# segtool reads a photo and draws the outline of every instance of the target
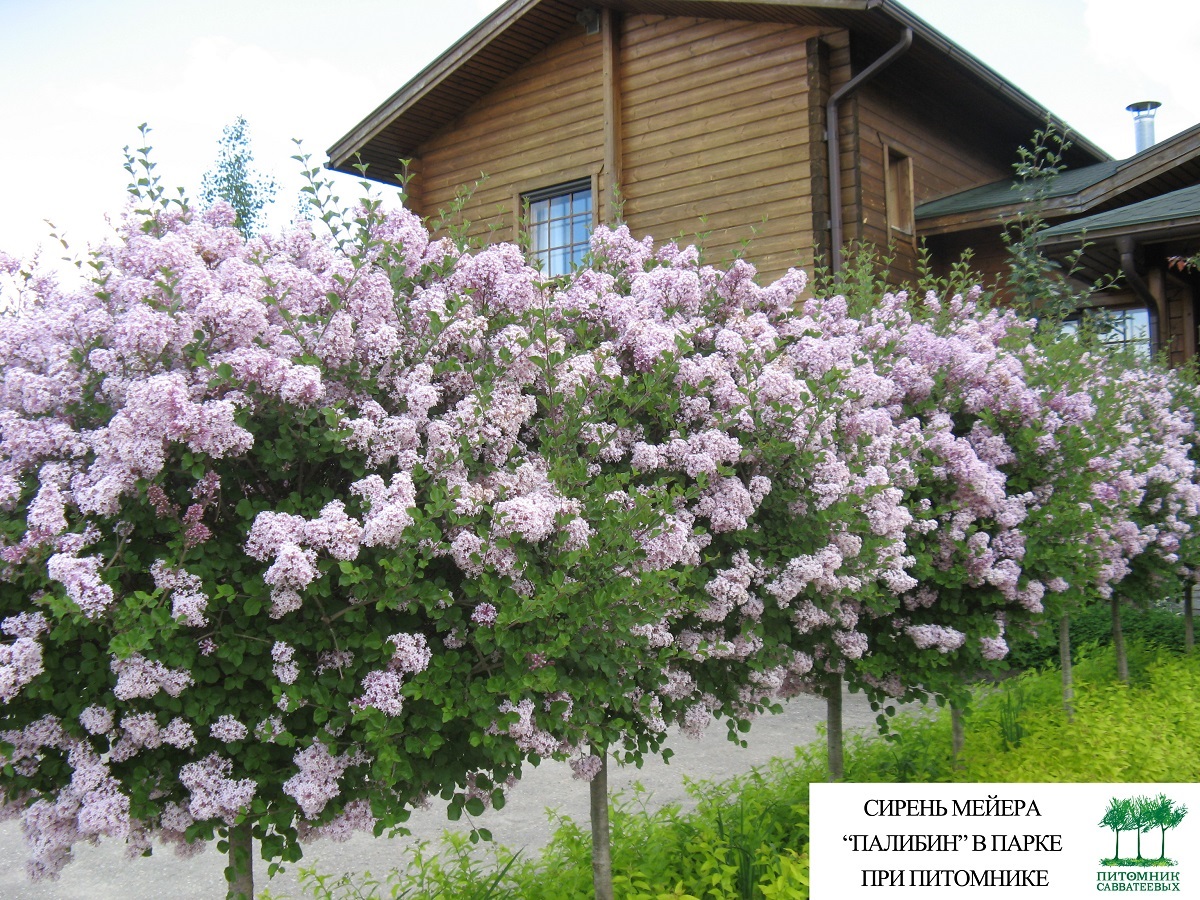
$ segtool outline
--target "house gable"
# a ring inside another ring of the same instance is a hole
[[[450,208],[465,185],[472,190],[455,217],[470,224],[468,235],[481,240],[517,240],[514,228],[523,217],[522,198],[531,191],[590,178],[595,185],[597,220],[623,220],[635,234],[692,242],[701,236],[709,259],[722,262],[745,252],[769,276],[795,265],[811,265],[815,217],[812,184],[823,177],[823,124],[812,120],[811,85],[828,79],[828,65],[849,67],[846,35],[817,28],[776,23],[628,14],[613,22],[619,90],[613,90],[621,127],[620,180],[608,179],[604,34],[590,35],[577,22],[414,150],[409,202],[421,214],[435,219]],[[834,46],[818,49],[822,34]],[[809,59],[809,53],[820,53],[825,62]]]
[[[419,73],[328,150],[331,168],[351,172],[357,156],[372,167],[377,178],[390,181],[397,160],[413,155],[416,147],[574,24],[584,9],[610,10],[619,13],[769,22],[852,30],[878,46],[887,46],[904,27],[916,32],[913,57],[934,83],[953,86],[972,107],[988,108],[994,120],[1024,138],[1048,118],[1058,121],[1036,102],[894,0],[760,0],[751,3],[728,0],[509,0]],[[1107,154],[1081,137],[1077,140],[1073,165],[1107,158]]]

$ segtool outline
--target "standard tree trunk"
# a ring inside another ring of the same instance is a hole
[[[1184,592],[1184,630],[1185,652],[1190,655],[1194,649],[1193,604],[1193,584],[1189,582],[1185,587]]]
[[[1129,681],[1128,663],[1121,625],[1120,610],[1120,599],[1115,593],[1110,600],[1112,616],[1112,630],[1113,642],[1116,658],[1118,678],[1127,685]]]
[[[1074,697],[1069,618],[1069,614],[1065,613],[1060,617],[1059,628],[1059,647],[1062,687],[1063,704],[1068,722],[1073,721],[1073,701]]]
[[[842,686],[841,677],[835,674],[828,680],[826,696],[827,704],[827,751],[829,775],[828,781],[841,781],[844,777],[843,740],[842,723]]]
[[[964,711],[960,706],[952,702],[951,707],[952,747],[953,760],[956,768],[961,767],[960,757],[965,746]]]
[[[600,769],[590,783],[590,814],[592,834],[592,860],[594,893],[596,900],[613,900],[613,889],[607,781],[607,750],[592,746],[592,754],[601,760]]]
[[[250,822],[244,822],[228,828],[228,865],[225,871],[227,883],[227,900],[252,900],[254,894],[253,881],[253,841],[252,828]]]

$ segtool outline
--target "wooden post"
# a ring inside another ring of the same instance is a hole
[[[828,781],[841,781],[844,777],[843,738],[842,721],[842,681],[840,675],[834,674],[827,682],[827,751],[829,775]]]
[[[826,262],[830,259],[830,232],[832,219],[826,133],[826,105],[830,92],[830,66],[828,45],[822,38],[814,37],[806,41],[807,81],[809,94],[807,126],[809,130],[810,176],[809,183],[811,197],[810,210],[813,239],[812,253],[814,257],[823,257]]]
[[[594,894],[596,900],[613,900],[613,890],[607,783],[607,750],[594,746],[590,749],[594,756],[598,756],[601,762],[600,769],[590,782],[590,815],[592,835],[592,859]]]
[[[1193,292],[1191,286],[1187,285],[1183,289],[1183,295],[1180,303],[1182,318],[1181,347],[1183,360],[1190,359],[1197,354],[1196,327]]]
[[[619,34],[620,20],[618,12],[606,7],[601,10],[601,41],[604,108],[604,178],[601,185],[601,197],[597,198],[602,222],[613,226],[618,221],[618,198],[622,183],[622,123]]]
[[[1169,356],[1174,356],[1173,352],[1175,343],[1171,325],[1171,319],[1169,306],[1166,295],[1165,271],[1159,267],[1153,267],[1147,273],[1145,279],[1148,288],[1155,301],[1157,319],[1159,324],[1158,344],[1154,349],[1166,349]]]
[[[955,767],[959,769],[962,765],[960,757],[965,746],[964,714],[961,706],[951,701],[952,750],[952,755]]]

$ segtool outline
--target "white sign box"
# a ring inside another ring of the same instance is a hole
[[[810,827],[811,900],[894,900],[898,897],[1009,900],[1060,900],[1137,895],[1200,897],[1200,784],[884,784],[811,784]]]

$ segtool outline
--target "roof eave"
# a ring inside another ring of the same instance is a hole
[[[1051,252],[1070,247],[1078,247],[1081,242],[1093,245],[1107,245],[1122,237],[1133,237],[1141,243],[1200,236],[1200,214],[1165,220],[1097,229],[1093,231],[1084,229],[1074,233],[1057,235],[1039,242],[1044,251]]]
[[[355,155],[364,145],[378,136],[407,106],[440,83],[455,70],[462,60],[472,55],[513,24],[542,0],[510,0],[483,20],[392,95],[328,150],[329,167],[335,170],[349,168]]]
[[[923,236],[933,236],[993,227],[1011,221],[1021,214],[1029,211],[1029,201],[1016,201],[1003,206],[995,206],[959,214],[950,214],[917,220],[918,231]],[[1043,218],[1054,219],[1086,213],[1088,206],[1075,203],[1044,201],[1039,210]],[[1071,202],[1077,198],[1073,195],[1063,199]]]
[[[969,231],[979,228],[990,228],[1015,216],[1021,207],[1018,203],[1004,208],[990,207],[976,213],[966,214],[955,214],[921,219],[917,218],[917,230],[922,237]]]
[[[1042,200],[1041,211],[1047,218],[1082,215],[1159,174],[1163,171],[1200,156],[1200,125],[1196,125],[1120,162],[1116,170],[1073,193]],[[1025,206],[1020,203],[1005,203],[922,217],[918,209],[917,222],[922,234],[933,235],[970,230],[991,225],[1000,220],[1010,219]]]

